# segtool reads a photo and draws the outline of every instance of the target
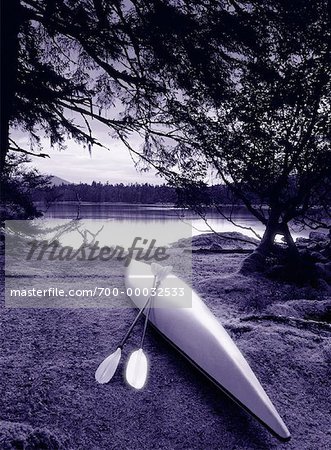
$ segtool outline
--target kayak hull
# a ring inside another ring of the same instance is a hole
[[[149,317],[151,324],[192,363],[234,400],[252,414],[280,438],[286,440],[290,438],[290,434],[285,424],[239,349],[224,328],[197,294],[179,278],[173,275],[169,275],[161,282],[159,294],[154,297]],[[132,292],[131,299],[140,310],[147,301],[146,288],[150,289],[153,285],[153,276],[149,265],[133,260],[128,267],[126,275],[126,285],[128,292]],[[182,307],[178,305],[180,300],[178,295],[163,295],[167,292],[166,287],[169,292],[185,292],[185,296],[190,296],[190,306]]]

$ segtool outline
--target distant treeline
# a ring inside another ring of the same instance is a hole
[[[79,200],[83,202],[112,202],[116,203],[120,202],[129,203],[166,203],[177,204],[179,200],[180,195],[174,187],[164,185],[156,186],[149,184],[131,184],[127,185],[121,184],[103,184],[99,182],[92,182],[92,184],[81,183],[79,184],[64,184],[36,190],[32,193],[33,201],[42,201],[46,203],[66,201],[75,201]],[[208,194],[220,203],[229,203],[230,201],[228,190],[224,185],[218,185],[208,188]]]

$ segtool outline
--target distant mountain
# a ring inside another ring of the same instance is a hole
[[[52,186],[61,186],[63,184],[74,184],[70,182],[59,177],[55,176],[51,176],[51,181],[50,179],[51,185]]]

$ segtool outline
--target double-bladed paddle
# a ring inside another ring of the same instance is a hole
[[[103,384],[108,383],[114,375],[120,361],[122,349],[129,337],[132,331],[136,324],[148,305],[151,297],[149,297],[142,309],[138,313],[136,317],[122,340],[115,351],[102,361],[98,367],[95,373],[95,378],[98,383]]]
[[[129,358],[125,373],[127,382],[136,389],[141,389],[144,385],[147,379],[148,369],[148,362],[147,357],[143,349],[144,338],[145,338],[152,301],[151,297],[149,297],[146,307],[147,308],[145,319],[143,332],[141,341],[140,348],[132,353]],[[172,266],[168,266],[164,267],[156,263],[151,263],[151,269],[154,276],[154,283],[157,287],[161,282],[172,270]]]
[[[152,263],[151,268],[154,275],[154,279],[151,293],[142,309],[138,313],[136,317],[122,340],[114,352],[104,359],[98,367],[95,373],[95,378],[98,383],[103,384],[108,383],[113,377],[120,362],[122,349],[129,337],[133,329],[144,311],[148,308],[146,315],[143,334],[140,349],[132,353],[127,366],[126,375],[128,383],[137,389],[141,389],[145,383],[147,376],[148,365],[146,356],[143,352],[142,347],[146,331],[150,309],[150,304],[151,298],[155,289],[164,278],[169,274],[172,269],[170,266],[163,267],[156,263]]]

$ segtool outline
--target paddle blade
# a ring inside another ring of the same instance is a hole
[[[129,384],[136,389],[140,390],[144,386],[147,379],[148,369],[148,363],[147,358],[141,347],[139,350],[133,352],[130,357],[126,369],[126,379]]]
[[[114,375],[118,366],[121,356],[121,349],[117,347],[117,350],[106,358],[105,360],[101,362],[95,373],[95,378],[98,383],[103,384],[108,383]]]

